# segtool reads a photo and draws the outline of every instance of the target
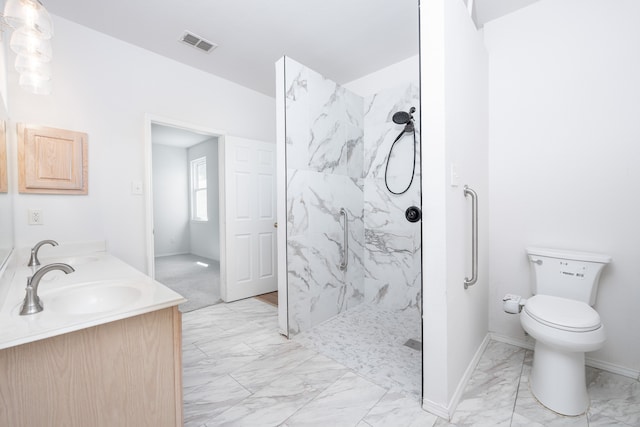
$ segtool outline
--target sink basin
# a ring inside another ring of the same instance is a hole
[[[83,285],[69,289],[64,289],[54,292],[47,296],[42,296],[43,305],[45,311],[51,311],[62,314],[70,314],[75,315],[103,313],[120,309],[136,302],[142,294],[139,288],[125,284],[99,283]]]
[[[57,258],[50,260],[45,260],[49,263],[56,262],[69,264],[73,267],[97,261],[100,259],[95,256],[72,256],[70,257],[61,258]],[[42,260],[41,262],[44,266],[45,263]]]
[[[100,259],[95,256],[72,256],[74,257],[42,259],[40,267],[53,263],[64,263],[70,265],[75,268],[82,265],[97,261]],[[63,272],[55,270],[42,277],[41,282],[50,282],[58,279],[65,276]]]

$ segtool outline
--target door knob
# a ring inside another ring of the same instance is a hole
[[[275,227],[273,228],[278,228],[278,224],[276,221],[273,226]]]

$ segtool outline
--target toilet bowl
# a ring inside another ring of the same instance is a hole
[[[528,300],[521,313],[521,323],[525,331],[536,340],[533,365],[529,381],[532,393],[543,406],[561,414],[572,416],[583,414],[589,408],[589,400],[586,385],[584,353],[602,348],[605,341],[605,332],[598,313],[585,303],[560,297],[541,295],[536,295]]]
[[[521,326],[535,340],[533,365],[529,380],[531,391],[540,403],[558,413],[570,416],[582,415],[589,408],[589,399],[586,386],[585,363],[585,353],[603,348],[606,336],[599,314],[591,307],[595,302],[602,268],[612,260],[608,255],[530,247],[527,252],[532,268],[533,278],[532,289],[534,296],[526,300],[520,314]]]

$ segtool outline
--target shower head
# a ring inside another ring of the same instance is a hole
[[[394,123],[398,124],[402,124],[406,125],[403,132],[413,132],[414,130],[413,118],[412,114],[415,112],[415,108],[411,106],[409,112],[399,111],[393,114],[392,119]]]
[[[408,113],[404,111],[399,111],[393,114],[392,119],[394,123],[399,124],[406,124],[410,123],[413,119],[413,118],[412,114],[415,112],[415,108],[413,107],[412,106]]]
[[[395,113],[394,113],[392,117],[393,122],[397,124],[405,124],[410,122],[411,120],[411,115],[408,113],[404,111],[399,111]]]

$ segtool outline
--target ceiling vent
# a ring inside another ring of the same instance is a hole
[[[204,52],[208,53],[215,49],[218,45],[202,38],[202,37],[196,35],[187,31],[186,30],[182,36],[181,35],[180,41]]]

